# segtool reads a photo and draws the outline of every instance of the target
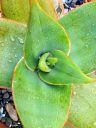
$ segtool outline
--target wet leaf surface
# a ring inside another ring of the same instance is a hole
[[[35,127],[44,128],[42,127],[51,128],[62,128],[67,120],[71,103],[72,90],[72,86],[61,86],[63,87],[55,86],[51,86],[41,81],[36,73],[29,70],[28,69],[25,65],[24,62],[23,58],[18,64],[15,69],[14,74],[12,88],[13,86],[13,92],[15,104],[20,117],[23,124],[25,128],[30,128],[28,127],[37,128]],[[22,105],[21,103],[22,100]]]
[[[11,85],[12,77],[12,73],[15,66],[19,60],[22,56],[22,49],[24,41],[26,34],[26,25],[20,24],[19,23],[4,19],[1,18],[0,21],[0,86],[5,86],[10,87]]]

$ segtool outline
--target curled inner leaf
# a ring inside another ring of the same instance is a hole
[[[50,58],[51,54],[49,52],[44,54],[43,54],[40,58],[38,66],[39,69],[44,72],[50,72],[51,71],[51,67],[55,65],[55,63],[59,60],[57,58],[51,57]]]
[[[64,51],[67,55],[69,53],[70,49],[70,42],[66,33],[63,27],[57,22],[56,22],[44,12],[38,3],[38,2],[33,1],[34,3],[32,4],[31,13],[30,12],[31,16],[29,19],[28,30],[28,31],[24,46],[24,57],[27,67],[31,70],[35,70],[38,63],[38,58],[39,58],[41,54],[48,52],[55,49]]]
[[[77,84],[80,83],[84,83],[86,84],[91,82],[96,81],[96,79],[93,79],[85,75],[81,70],[71,59],[71,58],[66,55],[63,51],[58,50],[54,50],[50,52],[51,56],[56,59],[58,60],[58,61],[54,67],[55,68],[52,68],[51,72],[47,73],[41,71],[43,70],[39,71],[39,77],[45,82],[52,85],[67,85],[73,83]],[[49,56],[49,60],[51,63],[52,59],[51,57],[51,60]],[[49,64],[50,68],[51,66]],[[48,63],[50,64],[49,62]],[[46,65],[48,66],[47,64]],[[42,66],[43,68],[43,65]]]

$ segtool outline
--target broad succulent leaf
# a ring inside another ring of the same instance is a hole
[[[69,35],[70,40],[72,44],[72,48],[70,54],[71,57],[79,66],[84,72],[85,73],[89,73],[95,70],[96,68],[96,57],[95,59],[96,53],[96,13],[95,15],[96,7],[96,2],[93,2],[89,4],[86,4],[74,10],[63,16],[59,21],[64,27],[68,33]]]
[[[24,54],[25,62],[28,68],[32,70],[34,70],[37,68],[39,59],[42,55],[43,54],[47,52],[51,52],[51,51],[56,49],[66,53],[67,55],[70,49],[70,43],[66,34],[65,30],[56,22],[46,15],[46,13],[42,10],[37,1],[35,2],[33,1],[32,5],[31,14],[30,21],[29,19],[28,31],[26,39],[24,46]],[[41,72],[40,75],[41,78],[49,84],[57,85],[61,85],[73,83],[87,83],[91,81],[92,83],[92,80],[83,74],[82,71],[73,64],[73,66],[72,67],[72,62],[68,61],[67,62],[71,62],[67,64],[65,58],[67,59],[69,57],[65,57],[64,59],[63,55],[59,55],[58,54],[57,59],[61,57],[62,58],[59,63],[58,61],[57,64],[56,70],[51,70],[54,72],[48,73],[47,74]],[[66,68],[64,67],[65,63],[66,63]],[[70,70],[71,72],[73,75],[70,75]],[[64,76],[65,78],[66,79],[62,79]],[[63,58],[64,62],[62,62],[62,60]],[[80,79],[82,81],[77,81]],[[62,73],[62,69],[64,69],[63,71]],[[43,68],[45,67],[43,66],[42,66]],[[59,66],[59,71],[58,69]],[[78,73],[78,78],[77,76]],[[65,76],[64,75],[65,72]],[[70,81],[69,79],[70,77]],[[71,69],[68,69],[69,68]],[[73,73],[74,71],[74,74]],[[66,75],[67,74],[69,75]]]
[[[4,18],[5,17],[9,19],[15,20],[21,22],[27,23],[28,22],[29,14],[30,9],[29,0],[1,0],[2,10]]]
[[[26,25],[20,24],[16,22],[9,20],[8,20],[1,18],[0,21],[0,86],[5,86],[10,87],[11,85],[12,77],[12,73],[14,69],[15,66],[19,60],[22,56],[22,49],[24,41],[24,40],[26,33]]]
[[[31,12],[31,16],[29,21],[27,37],[25,42],[24,49],[24,55],[26,63],[28,66],[30,68],[34,70],[36,68],[38,59],[40,56],[42,54],[51,50],[58,49],[63,51],[67,53],[69,52],[70,44],[70,43],[67,36],[65,31],[62,26],[53,20],[54,19],[49,18],[41,8],[37,2],[33,2]]]
[[[69,118],[69,122],[70,120],[76,127],[77,128],[96,128],[96,83],[92,83],[94,84],[90,84],[87,86],[83,85],[75,86],[75,90],[74,95],[72,99],[72,103],[71,114]]]
[[[17,65],[14,72],[13,87],[13,92],[14,99],[16,106],[18,112],[22,122],[24,126],[24,128],[30,128],[28,127],[37,128],[45,128],[43,127],[50,128],[62,128],[67,120],[70,107],[71,103],[72,91],[72,86],[61,86],[63,87],[55,86],[51,86],[41,81],[38,76],[34,71],[30,71],[26,66],[24,63],[24,60],[23,57]]]
[[[16,107],[22,122],[25,128],[33,127],[34,128],[38,127],[40,128],[44,127],[49,128],[62,128],[65,123],[68,117],[68,112],[70,107],[70,103],[72,94],[72,83],[86,83],[90,82],[91,78],[83,74],[83,73],[77,65],[72,61],[68,55],[70,48],[70,44],[68,38],[64,29],[56,22],[55,22],[49,17],[46,14],[41,8],[39,4],[38,5],[37,0],[34,0],[32,5],[30,19],[29,21],[28,28],[27,36],[24,47],[24,58],[21,59],[17,65],[14,71],[13,79],[12,84],[13,90],[13,94]],[[59,80],[61,83],[62,81],[66,83],[61,85],[63,86],[54,86],[60,84],[55,82]],[[69,77],[71,79],[68,84],[68,86],[64,85],[67,83],[65,82],[66,78],[68,83],[68,81]],[[50,74],[46,78],[49,82],[45,81],[45,76],[45,74]],[[71,78],[70,75],[70,70],[71,72]],[[64,78],[65,80],[63,80],[63,76]],[[49,84],[51,83],[52,85]],[[22,100],[22,105],[21,103]],[[29,111],[30,113],[27,112]]]
[[[51,51],[50,54],[53,56],[51,57],[57,58],[57,63],[53,66],[52,70],[48,73],[40,71],[39,70],[39,75],[42,80],[47,83],[53,85],[64,85],[68,84],[66,85],[73,83],[79,84],[82,83],[89,83],[95,81],[96,81],[96,80],[92,79],[88,77],[84,74],[83,73],[77,65],[67,56],[66,57],[66,53],[65,55],[64,52],[57,50],[53,50],[55,51]]]

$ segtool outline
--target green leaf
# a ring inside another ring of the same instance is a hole
[[[89,73],[95,70],[96,68],[96,13],[95,15],[96,7],[96,2],[92,2],[94,3],[86,4],[84,5],[79,8],[76,9],[64,16],[59,21],[64,27],[67,32],[68,32],[70,40],[72,44],[72,47],[70,55],[74,62],[76,62],[79,66],[85,73]]]
[[[87,86],[83,85],[77,86],[76,85],[75,90],[72,103],[71,114],[69,120],[70,121],[77,127],[75,128],[96,128],[96,83],[92,83],[94,84],[90,84]]]
[[[3,15],[7,18],[15,20],[26,23],[28,22],[29,14],[30,9],[29,0],[2,0],[2,9]]]
[[[27,66],[31,69],[35,69],[38,64],[39,63],[37,63],[40,56],[42,54],[46,52],[48,52],[54,49],[59,49],[66,52],[67,54],[69,51],[69,41],[68,39],[65,31],[61,25],[54,21],[49,17],[45,14],[45,13],[41,8],[37,2],[35,2],[32,4],[30,20],[29,21],[27,37],[25,42],[24,49],[24,55]]]
[[[63,87],[55,86],[51,86],[41,81],[38,76],[37,73],[34,72],[29,70],[28,69],[24,63],[24,61],[22,58],[19,63],[17,65],[14,72],[13,80],[12,84],[13,92],[14,99],[16,107],[17,110],[24,127],[25,128],[59,128],[63,127],[65,123],[67,120],[71,103],[72,91],[72,86],[61,86]]]
[[[64,128],[78,128],[76,127],[75,126],[75,125],[68,121],[67,122]]]
[[[57,15],[55,11],[54,4],[53,0],[38,0],[38,1],[40,5],[48,15],[55,19],[57,19]]]
[[[64,85],[73,83],[78,84],[83,83],[87,83],[91,82],[96,81],[95,79],[90,78],[84,74],[76,64],[65,54],[64,53],[64,52],[57,50],[52,51],[50,52],[53,58],[54,57],[58,59],[58,61],[54,66],[53,68],[52,66],[52,70],[48,73],[41,71],[39,71],[39,75],[42,80],[47,83],[53,85]]]
[[[0,86],[9,86],[7,87],[11,86],[12,77],[12,73],[15,66],[19,60],[22,56],[22,48],[24,40],[26,33],[26,25],[20,24],[16,22],[10,21],[12,20],[0,19]]]

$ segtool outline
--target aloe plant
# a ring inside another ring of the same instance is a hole
[[[23,124],[24,128],[54,128],[69,127],[92,128],[96,128],[96,114],[95,110],[96,102],[96,83],[95,85],[96,79],[89,74],[95,70],[95,46],[96,48],[95,39],[96,16],[94,12],[96,8],[96,3],[94,2],[83,6],[67,14],[57,21],[53,6],[48,13],[47,9],[50,8],[50,2],[47,1],[48,5],[46,9],[46,3],[42,0],[31,0],[30,5],[32,1],[30,12],[30,16],[29,21],[27,26],[21,23],[23,18],[19,22],[13,22],[12,20],[0,19],[0,59],[2,60],[0,63],[0,85],[10,87],[12,81],[12,87],[15,105],[18,113]],[[51,16],[51,9],[54,11]],[[13,71],[13,77],[11,76]],[[71,114],[69,114],[71,110]],[[74,90],[74,97],[73,95]],[[12,17],[9,18],[12,19]]]

